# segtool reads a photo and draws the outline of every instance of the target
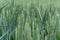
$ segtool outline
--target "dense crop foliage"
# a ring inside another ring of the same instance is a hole
[[[5,0],[7,1],[3,0],[0,0],[0,40],[60,40],[60,7],[58,3],[59,3],[59,0],[16,0],[18,1],[14,0]]]

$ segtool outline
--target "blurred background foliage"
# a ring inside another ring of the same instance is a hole
[[[60,40],[60,4],[59,6],[60,0],[0,0],[0,40]]]

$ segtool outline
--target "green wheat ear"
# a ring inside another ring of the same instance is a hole
[[[2,14],[2,19],[1,17],[2,21],[0,21],[1,24],[0,25],[1,26],[2,25],[3,26],[5,27],[0,27],[0,29],[0,37],[1,35],[0,40],[46,40],[44,39],[49,40],[54,40],[55,39],[60,40],[60,36],[59,33],[60,31],[57,30],[60,30],[59,26],[60,28],[60,17],[59,19],[60,16],[58,16],[57,17],[57,13],[59,15],[60,12],[57,11],[60,11],[57,7],[54,6],[54,4],[57,6],[55,3],[55,0],[54,1],[53,3],[53,0],[28,0],[30,1],[26,0],[16,0],[18,1],[14,0],[5,0],[7,1],[3,0],[0,0],[0,17]],[[7,27],[5,26],[3,25],[7,25]]]

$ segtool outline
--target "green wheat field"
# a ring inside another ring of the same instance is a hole
[[[0,40],[60,40],[60,0],[0,0]]]

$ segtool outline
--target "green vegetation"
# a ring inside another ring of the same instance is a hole
[[[16,0],[18,1],[14,0],[5,0],[7,1],[3,0],[0,0],[0,40],[60,40],[60,11],[59,0]]]

